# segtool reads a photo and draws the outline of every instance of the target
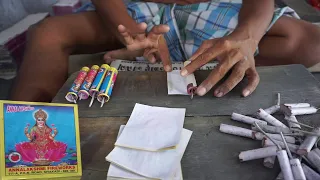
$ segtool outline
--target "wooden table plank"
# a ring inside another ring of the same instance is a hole
[[[230,135],[219,132],[219,125],[222,123],[240,126],[247,128],[251,128],[247,125],[230,120],[230,116],[218,116],[214,117],[188,117],[185,119],[184,128],[194,131],[182,160],[182,167],[183,175],[185,180],[205,180],[209,179],[222,180],[266,180],[275,179],[280,170],[277,164],[273,169],[264,168],[261,160],[239,163],[238,156],[241,151],[253,149],[261,147],[261,141],[257,141],[245,138]],[[82,178],[83,180],[98,179],[102,179],[106,178],[109,163],[105,161],[105,157],[113,148],[120,125],[125,124],[128,118],[109,117],[103,118],[80,118],[80,124],[82,157],[84,173]],[[299,121],[316,126],[320,126],[320,114],[297,117]],[[275,116],[281,120],[284,116]]]
[[[103,117],[130,116],[135,103],[140,103],[149,105],[169,107],[182,107],[187,109],[186,116],[202,116],[229,115],[234,111],[244,114],[251,114],[259,108],[266,108],[276,103],[276,94],[280,91],[282,101],[287,103],[308,102],[316,106],[320,106],[320,96],[319,83],[303,66],[297,65],[290,65],[286,66],[264,67],[257,68],[261,78],[260,83],[256,91],[250,96],[246,98],[240,98],[241,90],[245,82],[243,82],[227,95],[222,98],[216,98],[212,97],[212,91],[203,97],[196,97],[191,101],[189,97],[185,96],[167,96],[167,85],[166,74],[162,72],[120,72],[115,85],[111,99],[102,109],[96,101],[92,108],[88,108],[89,100],[84,100],[79,102],[79,113],[80,117]],[[67,103],[64,97],[75,78],[76,74],[73,74],[64,85],[52,102]],[[210,71],[198,71],[195,73],[198,84],[205,79]]]

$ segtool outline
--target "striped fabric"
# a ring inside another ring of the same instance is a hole
[[[170,31],[165,36],[170,53],[171,59],[174,61],[184,61],[190,57],[198,48],[204,40],[223,37],[231,33],[237,25],[238,21],[238,15],[242,5],[242,0],[213,0],[210,2],[201,3],[189,5],[184,5],[153,3],[147,2],[131,1],[127,3],[127,9],[130,16],[137,22],[146,22],[148,25],[148,30],[149,32],[154,25],[165,24],[169,25]],[[280,16],[284,15],[293,16],[299,18],[295,12],[288,7],[283,8],[276,8],[272,21],[269,27],[270,28]]]

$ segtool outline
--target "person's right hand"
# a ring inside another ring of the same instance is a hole
[[[145,57],[151,63],[155,63],[159,59],[162,61],[165,71],[170,71],[172,70],[169,52],[165,39],[163,35],[171,29],[166,25],[158,25],[154,26],[148,34],[145,33],[147,26],[145,23],[140,23],[138,26],[142,33],[132,34],[124,25],[119,25],[118,30],[120,32],[124,39],[126,47],[125,49],[116,50],[107,52],[104,56],[104,58],[107,62],[113,59],[125,59],[129,60],[133,59],[137,57]]]

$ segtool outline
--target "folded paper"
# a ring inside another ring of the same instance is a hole
[[[179,143],[183,126],[185,115],[185,108],[172,108],[156,107],[139,104],[136,104],[126,126],[121,134],[117,140],[115,144],[117,146],[130,148],[140,150],[153,151],[157,151],[169,148],[174,148]]]

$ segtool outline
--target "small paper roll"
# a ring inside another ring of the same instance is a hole
[[[264,158],[272,156],[276,156],[277,152],[277,147],[275,146],[270,146],[268,147],[267,147],[256,149],[245,151],[244,151],[239,154],[239,158],[241,162],[252,160]]]
[[[252,130],[247,129],[235,126],[225,124],[221,124],[220,126],[220,130],[221,132],[234,135],[239,136],[250,138],[252,139]]]
[[[275,145],[270,139],[266,138],[262,140],[262,144],[263,148],[265,146],[275,146]],[[294,153],[296,153],[297,150],[299,146],[294,144],[288,143],[287,144],[288,146],[290,151]],[[278,144],[283,148],[285,148],[285,144],[282,141],[274,140]]]
[[[262,109],[259,109],[258,113],[260,117],[269,123],[275,126],[284,127],[282,128],[287,128],[287,126],[283,124],[283,123],[272,116],[266,112]]]
[[[268,108],[264,109],[264,111],[271,115],[275,113],[280,110],[280,105],[274,105]],[[261,117],[260,117],[259,112],[260,111],[256,112],[254,116],[258,118],[263,118]]]
[[[297,103],[289,104],[285,103],[284,105],[291,108],[297,108],[308,107],[312,106],[308,103]]]
[[[319,148],[315,148],[311,151],[314,151],[319,157],[320,155],[320,149]]]
[[[293,108],[283,105],[281,105],[281,111],[285,113],[288,116],[295,116],[300,115],[315,114],[317,111],[318,110],[314,107],[299,107],[295,108],[291,107]]]
[[[318,156],[316,152],[312,151],[311,151],[306,155],[308,156],[306,156],[309,161],[315,166],[318,172],[320,172],[320,156]]]
[[[294,180],[293,174],[292,171],[289,160],[287,153],[285,150],[280,150],[276,152],[277,156],[280,166],[282,174],[283,174],[284,180]]]
[[[276,178],[275,180],[284,180],[284,178],[282,172],[280,172]]]
[[[254,125],[255,122],[260,125],[260,124],[263,125],[267,125],[267,122],[247,116],[236,113],[232,113],[231,119],[237,121],[242,122],[248,124]]]
[[[294,158],[296,159],[291,159],[289,160],[291,167],[293,175],[295,180],[306,180],[306,177],[302,168],[301,163],[299,160],[300,159]]]
[[[290,121],[298,122],[298,121],[295,116],[291,115],[293,116],[289,116],[285,115],[285,120],[291,120],[289,121],[288,122],[288,124],[290,128],[294,128],[301,129],[301,126],[298,124],[291,122]]]
[[[318,138],[318,136],[308,135],[304,140],[302,144],[299,147],[297,151],[297,154],[302,155],[307,155],[315,144]],[[311,132],[318,134],[320,134],[320,128],[316,128]]]
[[[303,163],[302,164],[302,168],[304,172],[307,179],[308,180],[320,180],[320,174],[319,174],[308,166]]]
[[[285,133],[292,133],[292,131],[288,128],[279,127],[275,126],[263,125],[259,125],[260,128],[264,131],[268,133],[279,134],[280,132]],[[259,130],[257,127],[253,126],[252,125],[252,130],[256,131],[260,131]]]
[[[253,138],[254,139],[259,140],[263,140],[264,138],[268,138],[266,137],[265,136],[265,135],[259,132],[254,132],[254,130],[252,134]],[[271,134],[267,133],[267,135],[271,136],[269,137],[275,140],[282,141],[281,135],[277,134]],[[284,136],[287,142],[288,143],[295,144],[295,138],[290,136]]]
[[[274,167],[276,156],[272,156],[264,158],[263,163],[264,166],[271,169]]]

